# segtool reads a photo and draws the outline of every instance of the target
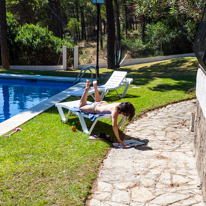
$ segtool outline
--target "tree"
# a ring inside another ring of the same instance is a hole
[[[205,3],[205,1],[201,0],[195,0],[197,1],[191,0],[186,0],[188,1],[180,0],[152,0],[148,1],[142,0],[137,0],[136,3],[135,8],[136,6],[136,12],[139,16],[143,15],[157,19],[168,15],[176,15],[176,16],[184,14],[188,17],[193,18],[194,21],[199,21],[202,15]]]
[[[160,45],[158,46],[160,50],[160,54],[162,54],[162,49],[163,51],[162,45],[163,47],[163,41],[166,37],[167,33],[169,29],[163,22],[159,21],[155,24],[148,24],[147,27],[146,33],[149,38],[150,44],[154,47],[156,45]]]
[[[6,4],[8,9],[6,10],[14,14],[17,20],[19,21],[20,25],[22,25],[25,23],[30,23],[35,24],[36,22],[36,15],[39,15],[36,13],[43,4],[42,0],[14,0],[16,1],[10,0],[6,0]]]
[[[119,13],[119,8],[117,0],[114,0],[115,6],[115,12],[116,26],[117,30],[116,28],[117,33],[116,38],[117,42],[116,47],[116,58],[115,65],[116,63],[116,68],[119,68],[120,64],[119,66],[121,55],[121,39],[120,28]]]
[[[6,20],[6,13],[5,0],[0,0],[0,34],[1,40],[0,38],[1,46],[1,56],[2,64],[3,68],[8,69],[9,69],[10,66],[9,61],[9,55],[8,48],[7,37]]]
[[[107,22],[107,62],[108,68],[113,69],[115,68],[115,58],[114,54],[115,36],[115,28],[114,19],[113,2],[110,0],[106,0],[106,4]]]
[[[150,21],[151,22],[155,22],[160,21],[163,19],[170,19],[174,17],[179,20],[181,21],[181,28],[182,33],[187,33],[186,39],[190,39],[191,42],[193,40],[199,23],[200,22],[204,7],[205,1],[203,0],[186,0],[188,1],[182,0],[152,0],[148,1],[142,0],[137,0],[135,7],[137,16],[138,15],[142,22],[142,37],[143,42],[144,42],[146,19]]]

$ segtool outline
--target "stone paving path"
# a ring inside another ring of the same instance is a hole
[[[191,100],[171,105],[148,113],[146,115],[130,124],[125,129],[125,136],[129,139],[133,138],[147,142],[146,146],[127,149],[118,149],[112,148],[108,156],[104,161],[97,179],[92,188],[92,193],[85,204],[88,206],[124,206],[128,205],[133,206],[157,206],[161,205],[184,206],[192,205],[195,206],[201,206],[205,205],[202,198],[201,188],[195,164],[192,147],[194,133],[189,131],[191,112],[196,111],[195,100]]]

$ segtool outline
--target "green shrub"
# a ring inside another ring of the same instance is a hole
[[[38,25],[26,24],[20,27],[12,14],[7,12],[6,21],[7,19],[7,33],[8,45],[10,57],[10,64],[17,65],[57,65],[59,58],[62,53],[62,47],[64,46],[73,47],[72,44],[67,41],[61,39],[54,36],[52,32],[47,29],[49,28],[42,28]]]
[[[130,54],[132,58],[140,58],[144,57],[153,56],[154,54],[154,52],[151,47],[147,44],[143,44],[143,43],[140,37],[138,38],[127,38],[126,36],[122,36],[122,40],[121,42],[123,54],[124,52],[125,54],[124,50],[130,51]]]
[[[183,21],[181,18],[177,19],[173,17],[168,17],[170,18],[162,19],[162,20],[157,22],[157,23],[148,24],[147,23],[145,35],[146,33],[146,40],[149,47],[154,51],[155,51],[155,55],[168,55],[179,54],[188,53],[192,52],[192,44],[194,37],[194,33],[192,36],[188,31],[184,25],[183,27]]]
[[[149,23],[146,25],[145,36],[145,43],[142,42],[142,34],[140,28],[135,32],[128,33],[127,37],[122,35],[122,50],[129,50],[132,58],[137,58],[154,56],[165,55],[169,55],[189,53],[193,52],[192,49],[192,42],[193,42],[196,30],[196,26],[188,19],[183,16],[176,18],[171,16],[164,18],[159,21],[155,23]]]
[[[24,26],[20,27],[19,26],[19,31],[17,37],[16,35],[15,42],[17,43],[18,47],[18,60],[20,64],[37,65],[43,64],[44,65],[50,65],[57,64],[60,55],[62,50],[62,46],[64,46],[73,47],[70,43],[53,36],[53,33],[46,28],[41,28],[40,26],[31,24],[25,24]]]

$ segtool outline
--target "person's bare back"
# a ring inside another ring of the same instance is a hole
[[[105,102],[105,104],[103,101],[102,103],[97,105],[95,109],[95,113],[98,114],[110,114],[116,111],[120,103],[113,103],[109,104]]]

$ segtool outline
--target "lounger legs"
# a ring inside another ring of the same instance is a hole
[[[105,95],[106,95],[108,91],[104,90],[103,91],[100,98],[101,98],[102,101]]]
[[[89,132],[86,125],[85,121],[83,117],[79,112],[78,115],[81,125],[82,129],[84,133],[89,134]]]
[[[118,95],[120,99],[121,98],[125,97],[125,96],[130,84],[127,84],[124,90],[122,95],[119,94],[117,90],[118,89],[114,89]],[[108,93],[109,89],[105,89],[102,93],[101,96],[101,100],[103,100],[104,96]],[[112,90],[113,90],[113,89],[112,88]]]
[[[81,125],[83,132],[89,135],[90,135],[96,124],[98,120],[98,119],[95,120],[92,125],[90,129],[88,131],[88,129],[85,122],[84,118],[82,114],[78,112],[75,112],[76,115],[78,115]],[[68,112],[66,116],[66,119],[63,111],[63,110],[61,106],[57,106],[57,108],[61,117],[61,119],[63,123],[67,123],[69,117],[71,113],[69,109]]]
[[[125,96],[130,84],[127,84],[122,95],[121,94],[121,98],[125,97]]]
[[[62,122],[66,123],[66,119],[62,109],[62,107],[58,106],[57,107],[57,108],[59,112]],[[67,114],[67,116],[68,116],[68,115]]]

